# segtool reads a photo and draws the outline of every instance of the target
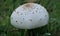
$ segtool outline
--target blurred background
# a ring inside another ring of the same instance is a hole
[[[27,2],[34,2],[34,3],[37,3],[40,4],[46,8],[50,16],[49,22],[48,25],[45,26],[44,27],[40,27],[41,28],[31,29],[31,30],[29,30],[29,34],[30,36],[33,36],[33,34],[34,34],[34,36],[60,36],[60,0],[32,0],[30,1],[30,0],[0,0],[0,36],[26,36],[26,31],[24,29],[18,29],[12,26],[10,22],[10,17],[14,9],[17,8],[19,6],[25,3],[27,3]],[[33,33],[34,32],[34,33]]]

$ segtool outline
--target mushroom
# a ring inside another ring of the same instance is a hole
[[[40,27],[44,26],[48,23],[49,19],[49,15],[47,11],[44,7],[39,4],[33,3],[27,3],[22,5],[21,5],[17,8],[15,9],[11,15],[11,19],[10,17],[11,21],[11,24],[17,28],[24,29],[31,29]]]

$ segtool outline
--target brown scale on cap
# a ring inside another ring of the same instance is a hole
[[[40,17],[40,22],[42,20]]]
[[[23,15],[23,13],[20,14]]]
[[[16,13],[19,14],[19,12]]]
[[[47,16],[46,14],[45,17]]]
[[[28,3],[24,5],[24,9],[28,8],[32,8],[33,4],[32,3]]]
[[[24,0],[24,2],[33,3],[31,2],[36,2],[38,0]]]
[[[30,19],[28,20],[32,22],[32,19]]]
[[[23,19],[24,21],[24,18]]]
[[[22,21],[21,24],[23,23]]]
[[[31,13],[34,14],[34,12]]]
[[[16,22],[17,22],[17,21],[16,20]]]

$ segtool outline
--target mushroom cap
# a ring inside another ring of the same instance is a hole
[[[49,15],[47,11],[44,7],[39,4],[33,3],[28,3],[21,5],[13,11],[12,15],[11,13],[11,19],[10,17],[11,21],[11,24],[17,28],[24,29],[31,29],[41,27],[47,24],[49,20]]]

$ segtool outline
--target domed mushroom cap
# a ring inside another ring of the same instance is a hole
[[[39,4],[33,3],[27,3],[25,4],[24,4],[20,6],[14,10],[11,16],[11,24],[16,27],[22,29],[31,29],[41,27],[47,24],[49,19],[49,16],[47,11],[44,7]]]

